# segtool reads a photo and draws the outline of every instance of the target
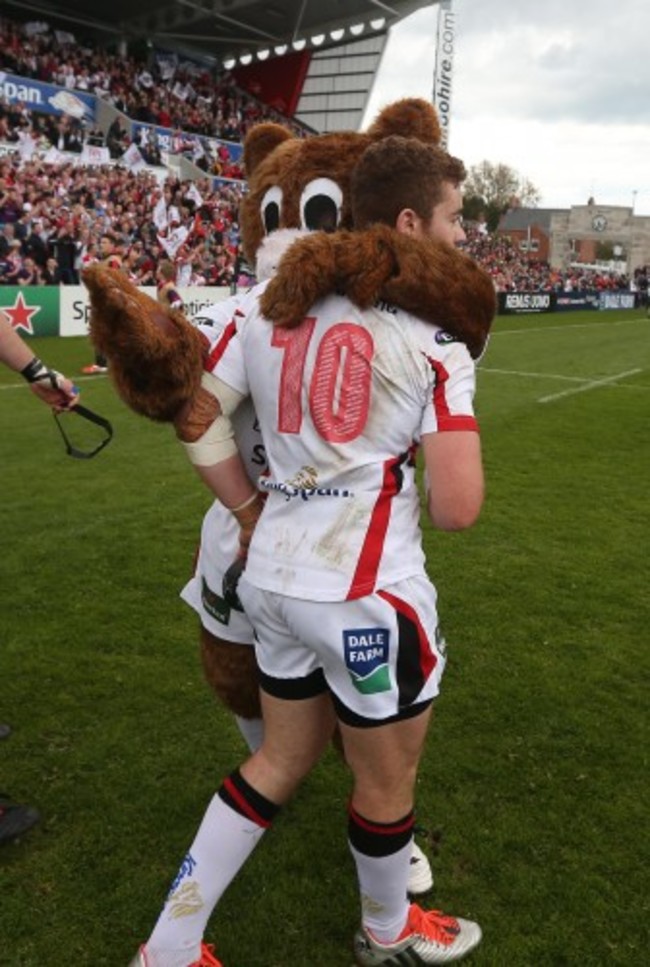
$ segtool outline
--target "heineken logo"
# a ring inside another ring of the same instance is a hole
[[[34,335],[34,331],[31,320],[33,316],[40,311],[40,306],[36,305],[29,305],[25,300],[22,291],[17,294],[12,306],[6,305],[0,305],[0,309],[9,317],[11,325],[13,329],[22,329],[30,335]]]

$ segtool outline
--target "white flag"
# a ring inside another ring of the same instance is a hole
[[[63,153],[59,151],[56,147],[52,146],[47,152],[43,158],[44,162],[52,164],[60,164],[64,159]]]
[[[49,32],[49,23],[42,21],[31,21],[26,23],[25,22],[23,29],[25,34],[30,37]]]
[[[122,163],[126,166],[128,170],[134,173],[141,170],[146,167],[146,163],[140,151],[135,143],[132,143],[124,153],[121,158]]]
[[[162,195],[154,207],[152,215],[154,223],[159,232],[163,232],[167,228],[168,224],[167,210],[164,198]]]
[[[171,90],[172,94],[179,99],[185,101],[188,97],[188,90],[187,86],[178,81],[177,80]]]
[[[188,189],[185,194],[185,198],[192,200],[195,204],[197,208],[203,206],[203,199],[196,186],[193,182]]]
[[[137,76],[136,80],[140,86],[150,90],[154,85],[154,81],[151,75],[148,71],[144,70]]]
[[[189,286],[190,284],[192,272],[192,266],[190,262],[182,262],[177,268],[176,284],[180,288]]]
[[[78,163],[80,165],[104,165],[110,163],[110,153],[108,148],[104,146],[90,145],[87,142],[83,147]]]
[[[21,131],[19,134],[18,152],[22,160],[25,161],[31,160],[34,154],[36,147],[36,142],[30,133]]]
[[[177,64],[177,57],[173,54],[162,54],[158,53],[156,57],[157,64],[162,78],[164,80],[168,80],[174,77]]]
[[[57,42],[63,45],[66,44],[75,44],[75,36],[71,33],[66,31],[58,30],[54,31]]]
[[[179,226],[178,228],[171,230],[166,237],[158,235],[158,242],[173,261],[178,250],[185,241],[190,231],[185,226]]]

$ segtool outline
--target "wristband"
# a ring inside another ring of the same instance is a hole
[[[251,500],[247,501],[241,506],[235,509],[231,509],[231,512],[236,519],[241,529],[239,538],[240,546],[245,549],[250,542],[253,530],[262,512],[264,502],[261,494],[256,493]]]
[[[239,505],[235,507],[229,508],[231,512],[235,514],[240,511],[247,507],[255,501],[259,495],[259,491],[254,491],[249,498]]]
[[[57,372],[47,368],[43,362],[35,355],[30,362],[19,372],[29,384],[33,384],[37,382],[49,381],[53,389],[57,390],[60,389],[58,380],[61,375]]]
[[[41,378],[43,374],[47,373],[47,369],[38,357],[34,356],[30,362],[21,370],[20,373],[28,383],[32,383]]]

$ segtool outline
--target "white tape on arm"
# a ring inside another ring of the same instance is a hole
[[[199,439],[192,443],[184,441],[183,445],[193,465],[205,467],[213,466],[232,456],[238,451],[234,438],[234,429],[230,420],[230,416],[244,397],[244,395],[233,389],[217,377],[205,372],[202,377],[202,386],[215,396],[219,402],[222,412]]]
[[[218,377],[209,372],[204,371],[202,376],[201,385],[212,395],[217,398],[220,404],[222,413],[226,416],[230,416],[236,409],[239,404],[245,397],[245,395],[224,382]]]

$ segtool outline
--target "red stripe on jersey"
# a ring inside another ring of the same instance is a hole
[[[230,341],[236,333],[236,324],[234,318],[224,329],[222,334],[214,346],[204,363],[204,369],[211,373],[225,352]]]
[[[389,603],[397,612],[402,614],[411,621],[417,630],[419,645],[419,661],[424,683],[427,679],[437,664],[437,657],[432,651],[427,634],[422,626],[416,611],[404,600],[384,590],[380,590],[376,594]]]
[[[434,388],[432,400],[438,429],[439,432],[458,431],[478,431],[478,423],[474,415],[462,414],[452,414],[449,409],[446,393],[446,384],[449,378],[449,373],[441,362],[427,355],[426,359],[436,374],[436,383]]]
[[[403,461],[402,456],[385,461],[382,486],[371,515],[362,548],[347,596],[348,601],[371,593],[374,589],[390,517],[392,499],[398,491],[398,475],[393,472]]]
[[[243,814],[253,822],[263,828],[270,828],[271,822],[262,818],[238,790],[229,776],[223,781],[223,785],[230,797],[236,802]]]

